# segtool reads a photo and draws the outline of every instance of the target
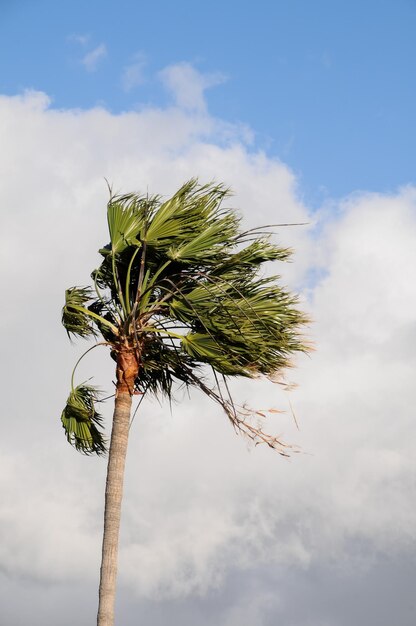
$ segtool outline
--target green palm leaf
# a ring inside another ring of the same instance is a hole
[[[142,206],[144,199],[133,195],[117,200],[111,200],[108,204],[107,215],[111,244],[112,254],[118,254],[131,245],[141,245],[137,238],[145,223],[145,213]]]
[[[68,333],[82,337],[90,336],[97,334],[91,323],[91,318],[85,308],[86,303],[92,299],[93,295],[91,288],[87,287],[74,287],[66,290],[65,295],[65,304],[62,311],[62,322]]]
[[[65,431],[68,442],[72,445],[79,451],[86,454],[90,454],[94,453],[99,455],[106,453],[106,446],[104,438],[98,429],[102,424],[102,418],[95,409],[95,403],[98,399],[98,393],[95,388],[83,384],[74,388],[71,392],[61,416],[62,425]]]
[[[179,244],[187,244],[197,238],[221,218],[221,211],[220,206],[223,199],[228,194],[228,190],[221,185],[211,184],[200,186],[194,178],[182,186],[172,198],[160,205],[154,213],[144,236],[148,244],[160,250],[166,250],[172,246],[170,256],[174,259],[174,251]]]

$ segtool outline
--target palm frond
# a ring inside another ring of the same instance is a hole
[[[230,213],[222,215],[218,212],[205,222],[204,229],[191,239],[177,246],[172,246],[169,251],[169,257],[173,259],[188,263],[202,260],[205,264],[213,260],[217,263],[221,261],[221,257],[228,251],[233,242],[233,238],[237,232],[238,218],[234,215]]]
[[[77,335],[81,337],[93,336],[97,333],[91,323],[91,318],[85,310],[85,304],[92,299],[93,295],[92,289],[88,287],[74,287],[66,290],[65,295],[65,304],[62,311],[62,323],[67,331],[68,335]]]
[[[299,327],[307,322],[307,318],[296,309],[296,299],[284,290],[273,283],[273,279],[258,279],[238,287],[231,282],[221,280],[217,277],[211,283],[210,276],[205,275],[206,280],[202,281],[191,291],[185,295],[180,291],[169,302],[171,316],[190,326],[193,331],[182,339],[183,348],[189,354],[211,365],[221,373],[249,375],[263,374],[267,375],[288,365],[290,354],[295,351],[307,351],[299,332]]]
[[[214,241],[215,229],[219,230],[221,222],[224,232],[227,228],[231,236],[231,223],[233,226],[232,233],[236,234],[238,219],[231,211],[222,212],[220,207],[222,201],[229,193],[225,187],[215,184],[199,185],[196,179],[192,179],[183,185],[173,197],[159,206],[153,215],[145,234],[145,238],[149,246],[153,246],[156,250],[165,251],[169,250],[168,258],[186,260],[186,247],[198,238],[199,243],[195,247],[199,249],[202,244],[199,238],[210,228],[210,241]],[[178,248],[182,246],[180,254]],[[216,238],[220,239],[218,232]],[[222,238],[223,244],[226,238]]]
[[[106,443],[99,429],[102,425],[102,417],[95,409],[95,402],[99,400],[99,395],[97,391],[94,387],[82,384],[72,390],[67,400],[67,403],[62,413],[61,418],[62,425],[65,431],[68,442],[79,451],[85,454],[95,454],[100,455],[106,453]]]
[[[215,268],[214,273],[219,274],[223,274],[234,268],[242,269],[252,266],[256,267],[261,265],[266,262],[279,260],[280,261],[285,261],[289,259],[292,253],[291,249],[287,248],[283,248],[270,242],[270,237],[263,237],[254,240],[250,245],[231,255]]]
[[[141,230],[145,224],[145,214],[143,207],[144,198],[133,194],[122,197],[116,197],[110,200],[108,204],[107,214],[108,224],[111,242],[111,250],[113,254],[119,254],[126,248],[131,245],[140,246],[141,244],[137,238]]]

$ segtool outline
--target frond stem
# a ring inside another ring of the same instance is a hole
[[[83,313],[92,318],[99,320],[99,322],[110,328],[115,335],[118,335],[118,331],[117,327],[107,320],[101,316],[79,305],[70,304],[68,307],[79,311]]]
[[[146,241],[143,242],[143,243],[141,259],[140,260],[140,265],[139,276],[136,295],[135,302],[138,303],[140,298],[141,290],[143,282],[145,265],[147,246]]]
[[[75,372],[78,366],[81,361],[88,353],[94,349],[99,346],[104,346],[111,345],[107,342],[101,342],[97,343],[93,346],[87,349],[76,362],[74,367],[72,371],[71,380],[71,390],[74,391],[74,378]]]
[[[129,264],[126,276],[125,289],[126,304],[127,312],[129,313],[131,312],[130,301],[130,283],[131,271],[133,263],[140,249],[141,248],[137,247],[133,254]]]
[[[127,316],[127,313],[123,295],[120,284],[120,282],[117,265],[116,266],[115,254],[113,250],[112,252],[112,270],[114,282],[122,309],[125,316]]]

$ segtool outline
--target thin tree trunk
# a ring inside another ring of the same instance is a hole
[[[136,357],[133,351],[119,353],[117,361],[117,385],[111,439],[109,452],[105,495],[104,528],[102,548],[102,558],[100,574],[99,601],[97,620],[97,626],[113,626],[117,570],[119,535],[125,464],[128,442],[133,386],[138,370],[138,365]]]
[[[105,498],[104,523],[104,528],[102,550],[102,559],[100,575],[99,602],[97,621],[97,626],[114,626],[114,610],[116,587],[119,534],[124,475],[125,461],[127,450],[131,407],[132,399],[129,393],[119,393],[116,398],[108,463]]]

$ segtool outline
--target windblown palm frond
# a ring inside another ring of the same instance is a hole
[[[105,441],[101,433],[98,429],[102,426],[102,418],[95,409],[95,403],[98,399],[98,393],[95,388],[84,384],[78,386],[71,391],[61,417],[62,425],[65,431],[68,442],[72,445],[79,451],[85,454],[90,454],[95,453],[99,455],[106,453],[106,446]]]
[[[96,336],[100,331],[103,336],[111,330],[114,336],[118,334],[117,326],[113,323],[114,319],[111,315],[112,306],[106,307],[104,303],[99,299],[94,299],[94,291],[89,287],[73,287],[65,291],[65,304],[62,311],[62,323],[66,329],[68,334],[77,335],[81,337]],[[105,309],[107,312],[104,316],[100,315]],[[86,308],[86,302],[93,302]]]
[[[111,249],[113,254],[119,254],[129,246],[134,245],[140,246],[140,242],[136,237],[145,224],[145,216],[141,206],[140,198],[133,197],[126,197],[122,200],[116,201],[110,201],[108,208],[108,223],[111,242]]]
[[[82,337],[86,337],[92,335],[96,335],[96,331],[91,323],[91,319],[85,310],[85,306],[87,302],[91,301],[93,297],[93,293],[90,287],[73,287],[65,291],[65,304],[62,313],[62,322],[68,333]]]
[[[149,244],[164,251],[171,246],[175,248],[179,245],[188,243],[197,237],[207,229],[226,216],[222,215],[220,206],[223,199],[229,193],[227,189],[221,185],[212,184],[200,186],[195,178],[183,185],[173,197],[159,206],[154,213],[142,238]]]

